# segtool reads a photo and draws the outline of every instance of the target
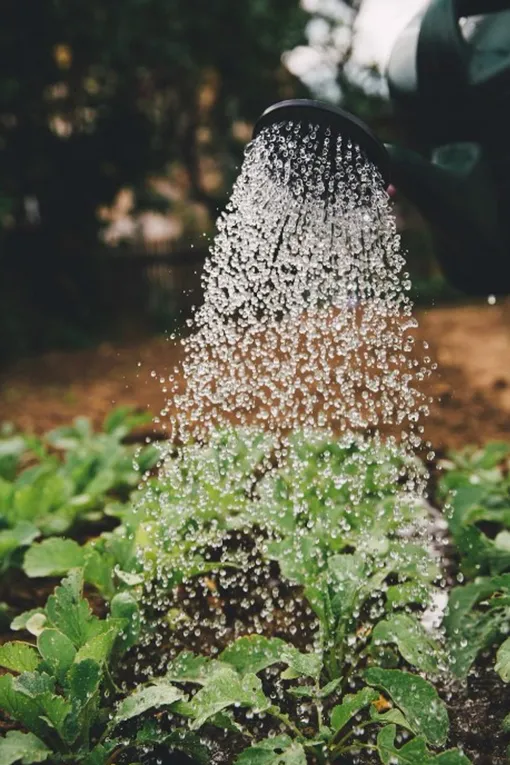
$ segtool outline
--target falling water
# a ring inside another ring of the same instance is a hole
[[[192,334],[184,342],[185,392],[174,401],[179,413],[174,432],[183,441],[208,438],[212,429],[230,422],[238,426],[255,425],[272,432],[329,426],[345,436],[361,431],[392,431],[413,448],[420,446],[420,420],[427,406],[416,385],[429,371],[412,353],[415,324],[408,294],[409,276],[401,273],[404,266],[394,220],[379,172],[355,144],[298,124],[287,123],[267,128],[249,145],[243,167],[226,210],[218,222],[218,233],[205,271],[203,303],[191,323]]]
[[[190,323],[188,336],[182,341],[184,358],[171,399],[170,453],[163,455],[160,479],[163,489],[147,492],[143,505],[152,546],[150,556],[142,549],[151,584],[154,609],[165,616],[173,635],[170,654],[183,647],[218,651],[225,642],[249,631],[271,633],[275,613],[282,613],[291,635],[299,629],[304,647],[313,648],[314,636],[311,613],[296,589],[278,580],[262,555],[271,537],[278,538],[278,519],[271,515],[275,489],[271,477],[273,468],[290,460],[298,474],[302,446],[333,437],[351,452],[339,476],[324,457],[322,474],[307,488],[306,459],[302,464],[303,482],[289,490],[286,502],[295,518],[306,511],[309,488],[320,503],[321,492],[329,494],[321,516],[307,521],[306,532],[313,533],[313,523],[329,524],[330,535],[338,534],[338,504],[363,521],[363,495],[367,470],[373,470],[381,495],[394,486],[394,511],[424,493],[425,477],[414,456],[422,445],[423,423],[429,402],[420,388],[432,366],[425,350],[417,347],[409,281],[389,201],[381,175],[356,144],[311,125],[290,122],[263,129],[247,148],[244,162],[227,208],[218,221],[218,231],[203,277],[204,299]],[[205,569],[203,563],[193,564],[195,554],[206,560],[205,570],[215,573],[197,580],[192,575]],[[227,587],[230,593],[227,609],[217,592]],[[367,545],[375,530],[367,528]]]

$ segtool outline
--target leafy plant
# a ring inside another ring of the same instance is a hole
[[[112,411],[105,421],[104,432],[95,434],[87,418],[77,418],[73,426],[52,431],[42,442],[32,438],[17,436],[8,438],[0,448],[0,571],[5,571],[9,566],[19,562],[21,549],[30,546],[36,538],[57,535],[72,531],[77,522],[97,522],[102,518],[111,496],[126,498],[139,482],[141,475],[154,466],[159,457],[159,451],[151,446],[140,449],[122,444],[122,439],[135,427],[147,421],[147,415],[137,415],[126,407]],[[80,560],[72,561],[73,542],[67,541],[52,542],[53,547],[45,547],[46,555],[52,548],[60,560],[66,549],[71,566],[80,565]],[[20,467],[19,456],[30,448],[33,457],[32,464],[15,474],[15,469]],[[64,574],[67,569],[57,563],[57,570],[32,575]],[[60,452],[62,459],[54,451],[50,452],[48,447]]]
[[[447,517],[450,531],[461,558],[461,570],[470,577],[486,574],[493,575],[510,570],[510,479],[508,471],[509,465],[510,445],[503,442],[492,442],[483,449],[468,449],[449,455],[449,459],[441,463],[445,472],[439,484],[439,498],[448,502]]]
[[[254,741],[236,758],[237,765],[255,765],[259,763],[306,763],[308,754],[318,762],[342,762],[347,754],[365,750],[378,754],[381,762],[387,765],[391,762],[464,765],[470,761],[455,749],[437,756],[433,750],[445,744],[449,726],[446,708],[431,685],[421,677],[402,670],[367,669],[363,674],[362,685],[356,692],[338,695],[339,680],[322,685],[324,670],[319,653],[304,654],[284,641],[254,635],[241,638],[226,649],[217,660],[182,652],[169,666],[165,676],[148,689],[139,690],[118,707],[114,724],[139,716],[162,704],[168,705],[175,716],[187,719],[189,730],[194,731],[216,727],[252,738],[252,729],[261,715],[273,721],[271,737]],[[282,687],[279,700],[268,696],[260,676],[271,667],[277,668]],[[282,709],[289,706],[289,700],[307,704],[306,724],[302,724],[295,708],[290,714]],[[166,739],[164,729],[152,729],[152,741],[157,742]],[[397,725],[401,735],[408,739],[400,751],[395,744]],[[411,751],[420,758],[408,758]]]
[[[503,642],[499,648],[496,669],[505,682],[510,682],[510,667],[508,653],[510,642],[508,638],[508,626],[510,622],[510,573],[494,577],[481,577],[460,587],[454,588],[450,595],[447,612],[444,623],[449,639],[449,647],[453,672],[460,678],[466,677],[479,653]]]
[[[92,614],[87,602],[82,596],[82,578],[80,570],[74,570],[50,596],[45,608],[25,619],[17,621],[37,635],[36,646],[19,640],[0,646],[0,665],[10,671],[0,677],[0,707],[14,720],[23,726],[28,733],[13,731],[0,740],[0,751],[9,762],[40,762],[49,759],[53,762],[74,762],[103,763],[114,744],[100,741],[106,731],[105,702],[108,694],[117,690],[111,678],[112,663],[136,641],[137,608],[135,600],[123,597],[112,600],[110,617],[102,620]]]
[[[441,642],[422,625],[421,614],[429,603],[439,571],[436,559],[413,530],[416,520],[425,517],[426,507],[398,496],[401,474],[420,469],[403,463],[383,449],[363,452],[357,443],[348,448],[321,434],[296,435],[284,456],[272,440],[255,431],[216,432],[208,446],[193,444],[164,458],[164,470],[127,502],[113,503],[103,509],[120,520],[118,527],[82,544],[55,536],[31,544],[22,564],[28,576],[67,576],[44,607],[18,616],[11,625],[36,637],[36,645],[17,640],[0,647],[0,662],[10,673],[0,678],[0,707],[24,729],[9,732],[0,742],[0,751],[8,762],[50,761],[94,765],[138,761],[159,748],[182,751],[199,764],[211,762],[210,742],[219,734],[241,765],[299,765],[341,762],[360,752],[377,758],[384,765],[466,765],[470,761],[457,749],[446,750],[449,728],[448,713],[432,682],[449,669]],[[165,674],[140,684],[129,694],[119,692],[114,680],[119,658],[142,638],[138,599],[146,581],[162,597],[176,585],[192,583],[199,574],[242,564],[243,553],[226,544],[237,536],[250,540],[269,567],[300,591],[308,605],[313,649],[301,650],[286,639],[255,633],[240,637],[211,656],[182,651],[167,665]],[[507,613],[507,575],[485,578],[468,600],[460,599],[449,634],[484,633],[483,618],[489,610],[497,614],[502,634]],[[67,454],[59,465],[76,467],[92,453],[102,466],[103,445],[124,437],[123,417],[107,424],[108,433],[97,436],[82,422],[51,437]],[[95,618],[82,594],[83,581],[94,586],[109,604],[108,619]],[[501,677],[510,677],[509,652],[505,640],[497,657]],[[468,661],[459,655],[457,667]]]
[[[510,639],[508,635],[510,620],[510,572],[510,549],[510,443],[494,442],[481,449],[471,447],[450,455],[442,465],[445,472],[439,484],[439,496],[448,503],[448,524],[459,559],[459,566],[464,583],[450,592],[444,623],[451,670],[458,678],[465,680],[483,652],[495,657],[494,670],[506,684],[510,681]]]

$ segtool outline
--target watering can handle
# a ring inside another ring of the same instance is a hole
[[[469,83],[469,69],[470,51],[460,29],[459,18],[465,16],[498,12],[510,9],[510,0],[431,0],[422,19],[418,41],[417,58],[417,73],[423,95],[432,105],[436,101],[437,83],[442,82],[442,91],[448,95],[449,100],[453,94],[461,95]]]
[[[482,14],[487,14],[504,11],[510,9],[510,0],[455,0],[457,17],[467,17]]]

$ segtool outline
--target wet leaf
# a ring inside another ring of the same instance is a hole
[[[109,620],[107,623],[108,629],[102,633],[93,637],[82,646],[77,652],[74,661],[78,663],[86,659],[91,659],[101,665],[107,661],[110,655],[118,635],[125,623],[124,620]]]
[[[429,765],[430,761],[430,756],[426,745],[426,741],[424,737],[414,738],[404,744],[398,750],[395,746],[396,726],[392,724],[385,727],[379,732],[377,739],[377,746],[381,760],[384,765]]]
[[[367,669],[364,676],[368,684],[383,689],[404,714],[409,723],[417,734],[422,734],[431,746],[440,746],[444,744],[447,738],[449,727],[448,715],[445,704],[439,697],[435,688],[421,677],[398,670],[388,670],[376,668]]]
[[[503,681],[506,683],[510,683],[510,638],[507,638],[498,649],[497,653],[495,669]]]
[[[279,663],[286,664],[292,672],[292,676],[301,676],[318,677],[322,668],[322,660],[318,654],[304,654],[300,652],[293,646],[278,638],[268,638],[258,635],[250,635],[237,640],[220,655],[220,660],[235,667],[240,674],[252,673],[256,674],[266,668]],[[283,677],[290,677],[285,672]]]
[[[176,658],[169,663],[165,677],[168,682],[177,682],[202,684],[207,681],[207,676],[210,669],[211,660],[203,656],[184,651],[179,654]]]
[[[372,634],[372,644],[376,646],[379,644],[394,643],[405,660],[418,669],[431,674],[437,673],[441,650],[439,646],[427,633],[422,625],[413,616],[399,613],[377,623]]]
[[[123,592],[114,596],[110,605],[110,609],[112,617],[124,620],[125,624],[121,632],[120,637],[123,649],[127,650],[133,646],[137,641],[140,634],[140,612],[137,602],[131,593]]]
[[[55,687],[55,679],[46,673],[42,672],[25,672],[14,679],[13,684],[13,688],[31,698],[34,698],[45,693],[52,693]]]
[[[372,702],[376,701],[379,695],[377,691],[372,688],[364,688],[355,694],[345,696],[341,704],[334,707],[331,713],[331,727],[335,733],[339,731],[354,717],[363,709],[369,706]]]
[[[40,707],[36,699],[31,698],[27,695],[15,689],[13,685],[14,679],[12,675],[7,674],[0,677],[0,708],[12,718],[23,725],[27,730],[42,738],[46,735],[48,731],[47,724],[41,719],[40,712]]]
[[[60,683],[62,683],[68,670],[72,664],[76,654],[76,650],[71,640],[64,634],[53,628],[49,628],[42,631],[38,638],[38,649],[45,662],[52,671],[58,678]]]
[[[242,676],[229,666],[219,666],[208,676],[206,684],[200,689],[190,702],[190,712],[194,718],[192,728],[197,729],[211,717],[231,706],[238,706],[251,708],[256,712],[262,712],[268,710],[271,704],[263,692],[260,679],[254,674],[246,674]]]
[[[171,705],[183,698],[183,693],[172,685],[162,683],[139,688],[119,704],[113,722],[114,725],[138,716],[149,710]]]
[[[90,658],[86,658],[78,663],[74,662],[69,670],[67,678],[69,686],[70,696],[73,700],[78,702],[82,706],[88,703],[94,695],[98,689],[102,675],[101,667],[97,662]]]
[[[8,731],[4,737],[0,739],[0,762],[4,765],[11,765],[20,761],[24,765],[30,765],[45,761],[50,756],[51,752],[41,740],[31,733],[25,733],[18,731]]]
[[[11,623],[10,627],[13,631],[26,630],[33,634],[39,634],[43,630],[41,625],[37,633],[32,632],[30,628],[31,619],[32,620],[37,617],[41,621],[42,625],[46,621],[46,617],[42,608],[36,608],[25,612],[14,618],[14,619]]]
[[[82,573],[78,570],[74,570],[68,576],[48,599],[46,607],[46,612],[51,626],[55,627],[69,638],[78,649],[92,637],[105,630],[105,624],[92,615],[88,602],[82,598],[82,590],[83,582]]]
[[[29,672],[34,670],[38,667],[40,660],[38,653],[32,645],[21,641],[6,643],[0,646],[0,666],[15,672]]]
[[[287,736],[277,736],[256,743],[249,748],[243,751],[235,761],[235,765],[306,765],[307,761],[305,751],[300,743],[294,741]]]
[[[412,728],[402,712],[396,708],[392,708],[387,711],[382,712],[378,710],[375,705],[370,707],[370,719],[385,724],[392,723],[413,732]]]
[[[30,547],[25,556],[23,566],[25,572],[30,578],[52,576],[60,576],[68,573],[70,569],[83,565],[85,558],[85,552],[83,547],[73,540],[56,537],[52,537]]]

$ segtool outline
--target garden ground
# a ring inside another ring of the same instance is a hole
[[[158,413],[165,403],[160,378],[168,375],[178,360],[179,350],[175,342],[162,337],[153,337],[126,344],[105,343],[94,349],[75,352],[55,352],[13,363],[0,374],[0,422],[8,420],[25,430],[40,432],[67,423],[76,415],[87,415],[98,425],[113,405],[131,404]],[[506,301],[495,305],[479,304],[422,309],[417,313],[420,323],[419,338],[430,343],[432,357],[440,366],[428,384],[435,403],[427,424],[426,434],[438,451],[448,447],[461,447],[467,443],[510,438],[510,303]]]

